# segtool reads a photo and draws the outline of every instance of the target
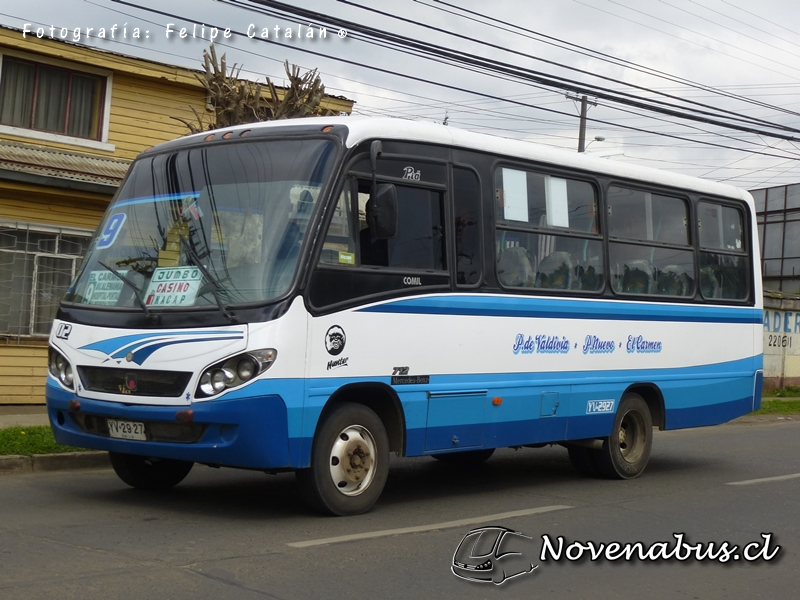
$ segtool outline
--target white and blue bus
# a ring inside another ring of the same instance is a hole
[[[723,423],[759,407],[762,377],[762,294],[753,200],[747,192],[725,185],[435,125],[398,120],[349,117],[261,123],[194,135],[154,147],[136,159],[100,225],[80,272],[62,302],[51,333],[46,406],[58,442],[109,451],[113,467],[125,484],[160,490],[179,484],[195,463],[277,472],[294,469],[303,496],[313,508],[342,516],[371,509],[386,483],[390,453],[469,463],[486,460],[496,448],[563,444],[577,470],[586,475],[626,479],[640,476],[649,459],[654,426],[665,430]]]

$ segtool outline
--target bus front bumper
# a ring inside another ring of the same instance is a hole
[[[46,390],[48,416],[57,442],[65,445],[115,452],[191,461],[205,464],[267,470],[292,467],[287,422],[287,407],[280,395],[228,397],[180,406],[133,405],[80,398],[48,379]],[[139,426],[131,426],[132,434],[147,440],[119,439],[110,435],[113,424],[144,424],[144,435]]]

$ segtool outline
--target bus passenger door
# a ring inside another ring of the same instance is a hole
[[[429,398],[425,446],[425,451],[444,450],[454,450],[482,447],[486,401],[488,396],[488,389],[469,391],[428,391]]]

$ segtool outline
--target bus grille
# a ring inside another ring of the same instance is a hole
[[[113,368],[79,366],[78,371],[86,389],[91,391],[138,396],[165,397],[181,397],[191,377],[191,372],[156,371],[146,370],[129,370]]]

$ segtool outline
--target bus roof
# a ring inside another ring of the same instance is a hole
[[[695,191],[702,193],[741,199],[753,204],[752,196],[747,191],[733,186],[699,178],[612,160],[534,143],[467,131],[450,126],[388,117],[317,117],[246,124],[223,129],[225,131],[255,129],[311,126],[318,131],[326,125],[343,126],[347,127],[346,146],[351,147],[370,139],[390,139],[439,144],[495,154],[513,158],[523,159],[628,179]],[[203,132],[183,139],[203,138],[211,132]]]

